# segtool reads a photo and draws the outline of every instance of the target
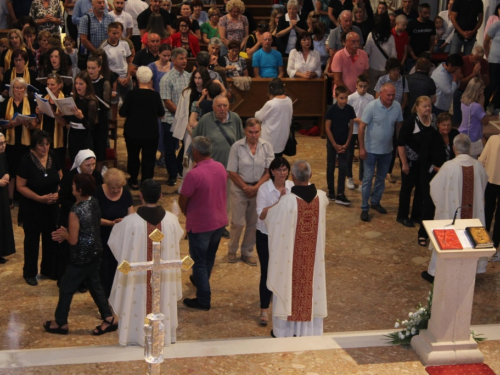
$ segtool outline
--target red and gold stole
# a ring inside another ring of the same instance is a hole
[[[52,147],[55,149],[56,148],[60,148],[64,147],[64,125],[59,123],[56,120],[55,122],[53,138],[53,143]],[[61,90],[58,96],[58,99],[62,99],[65,97]],[[41,128],[42,130],[43,128],[43,123],[45,115],[42,115]],[[50,100],[50,95],[47,94],[44,98],[48,100]],[[56,113],[60,113],[59,109],[57,107]]]
[[[473,218],[474,189],[474,167],[472,166],[466,167],[462,166],[462,175],[463,179],[462,186],[462,193],[461,212],[460,219],[469,219]]]
[[[308,322],[312,320],[313,284],[315,258],[319,219],[319,199],[317,196],[310,204],[297,197],[297,222],[293,255],[292,276],[292,314],[288,317],[287,321],[301,321]]]
[[[148,236],[157,228],[160,232],[162,228],[161,226],[161,222],[156,226],[151,224],[147,222],[147,262],[153,261],[153,241]],[[152,313],[153,313],[152,308],[152,290],[151,279],[152,273],[149,269],[147,272],[147,278],[146,282],[147,288],[146,311],[146,315]]]
[[[25,66],[24,72],[22,77],[26,82],[27,84],[31,84],[29,70],[27,66]],[[10,79],[11,85],[13,81],[17,76],[16,70],[17,69],[13,68],[11,74],[11,81]]]
[[[8,102],[5,116],[5,120],[11,120],[14,115],[14,97],[10,97]],[[18,125],[22,127],[22,137],[21,141],[22,145],[30,146],[30,130],[23,125]],[[6,140],[8,145],[15,145],[15,126],[14,128],[7,129]],[[25,115],[31,115],[31,110],[27,96],[23,99],[23,103],[22,114]]]

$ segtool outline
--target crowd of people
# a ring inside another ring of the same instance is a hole
[[[294,327],[279,321],[290,308],[277,302],[294,278],[278,280],[273,273],[284,271],[270,262],[276,256],[276,213],[287,205],[299,215],[323,215],[328,200],[347,207],[352,204],[344,192],[356,189],[352,163],[359,159],[360,220],[370,221],[369,208],[386,215],[387,211],[381,204],[386,182],[396,182],[392,172],[399,159],[401,178],[397,222],[408,227],[442,215],[432,189],[441,168],[452,159],[488,171],[488,182],[481,186],[487,209],[482,221],[489,231],[495,210],[494,247],[500,246],[500,182],[496,166],[500,135],[491,137],[483,152],[483,127],[500,112],[500,22],[489,22],[483,46],[476,44],[476,34],[483,21],[482,0],[449,0],[448,8],[430,21],[431,5],[422,2],[415,10],[411,0],[403,0],[403,6],[391,13],[382,1],[374,12],[368,0],[288,1],[285,6],[276,6],[268,21],[256,22],[241,0],[230,0],[222,8],[197,0],[179,4],[177,16],[170,0],[113,0],[65,0],[65,13],[61,13],[58,0],[7,1],[13,27],[0,42],[0,72],[2,101],[0,111],[0,262],[15,251],[10,208],[19,203],[18,223],[24,227],[24,280],[36,287],[38,273],[58,281],[61,295],[54,319],[43,324],[48,333],[68,334],[67,318],[73,293],[90,290],[104,320],[93,332],[96,336],[119,328],[107,303],[108,298],[119,320],[130,304],[121,298],[119,289],[128,283],[123,277],[115,277],[116,265],[126,256],[118,244],[131,231],[123,231],[135,222],[147,221],[148,230],[169,225],[179,238],[177,219],[156,208],[162,192],[154,178],[155,166],[166,168],[168,186],[178,186],[180,208],[185,215],[190,254],[195,262],[190,280],[197,289],[196,297],[182,300],[187,307],[206,311],[211,308],[210,276],[221,237],[229,238],[227,262],[237,263],[239,250],[243,262],[256,267],[255,246],[261,264],[259,324],[268,325],[268,310],[273,292],[280,314],[273,314],[273,335],[284,336],[319,333],[323,326],[309,315],[311,325],[303,324],[303,314],[290,313]],[[307,80],[321,78],[331,81],[333,102],[325,115],[327,195],[309,186],[310,166],[303,160],[291,166],[284,156],[289,138],[294,107],[285,90],[285,57],[287,77]],[[250,76],[269,79],[267,103],[245,122],[230,108],[231,91],[226,78],[242,83]],[[104,170],[110,123],[116,123],[119,114],[124,119],[123,134],[126,146],[128,179],[116,168]],[[315,231],[318,237],[316,257],[324,253],[324,227]],[[143,205],[135,214],[130,191],[139,190]],[[421,224],[416,240],[420,246],[428,246],[428,235]],[[323,296],[319,295],[319,306],[315,319],[327,316]],[[119,341],[126,344],[138,339],[121,330]],[[441,63],[432,65],[432,53],[446,54]],[[187,69],[190,57],[197,62],[191,72]],[[483,163],[462,161],[467,154]],[[38,271],[40,237],[42,245],[42,263]],[[176,259],[178,253],[165,251],[165,257]],[[423,277],[432,280],[432,266]],[[308,237],[297,229],[297,236]],[[168,339],[175,341],[175,330]]]

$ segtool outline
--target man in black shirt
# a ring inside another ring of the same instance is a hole
[[[413,2],[413,0],[403,0],[402,3],[402,7],[398,9],[393,12],[397,15],[404,15],[408,18],[408,22],[412,20],[417,19],[419,16],[418,12],[414,9],[412,8]]]
[[[142,66],[146,66],[153,62],[158,61],[159,57],[160,36],[157,33],[148,34],[148,44],[147,48],[144,48],[137,52],[132,62],[132,69],[131,74],[135,77],[138,67]]]
[[[328,7],[328,15],[332,23],[337,27],[339,23],[338,17],[342,11],[347,10],[352,11],[353,9],[353,1],[351,0],[330,0]]]
[[[434,46],[434,41],[436,32],[434,22],[429,20],[431,10],[430,5],[426,3],[419,4],[418,11],[419,17],[409,22],[407,27],[407,31],[409,38],[409,43],[408,48],[409,56],[407,62],[407,70],[409,71],[412,69],[421,53],[428,51],[431,53]]]
[[[405,118],[409,116],[414,104],[419,96],[427,96],[431,98],[431,102],[434,103],[436,99],[436,85],[433,79],[430,78],[429,74],[432,63],[426,58],[420,57],[417,62],[415,68],[416,68],[416,72],[407,76],[408,87],[409,91],[408,96],[408,103],[405,110]]]
[[[476,34],[482,23],[484,18],[483,9],[483,4],[482,0],[455,0],[452,7],[450,18],[455,28],[455,32],[451,43],[450,54],[459,53],[461,52],[462,46],[464,47],[463,56],[470,55],[476,41]]]
[[[146,31],[148,23],[150,17],[152,13],[159,14],[162,16],[163,23],[169,34],[173,34],[170,25],[170,14],[165,10],[160,7],[160,0],[150,0],[150,6],[145,10],[137,16],[137,22],[141,37]]]

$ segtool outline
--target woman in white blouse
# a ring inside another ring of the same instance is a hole
[[[267,276],[269,256],[268,237],[267,228],[264,221],[267,216],[268,210],[277,203],[283,195],[290,194],[291,189],[294,185],[292,181],[288,180],[290,169],[290,164],[284,157],[276,157],[269,166],[270,180],[261,185],[257,194],[256,207],[258,218],[256,236],[256,247],[261,267],[260,286],[259,285],[260,304],[261,310],[259,324],[266,327],[268,320],[268,316],[267,312],[272,296],[272,292],[267,289]]]
[[[291,50],[289,56],[288,61],[287,72],[290,78],[295,78],[293,77],[309,79],[321,77],[322,73],[321,66],[321,57],[319,52],[314,50],[314,46],[310,32],[302,32],[298,37],[295,45],[295,49]]]
[[[376,15],[374,26],[372,31],[368,36],[364,49],[364,51],[369,55],[369,76],[370,86],[368,92],[374,96],[374,88],[380,77],[386,74],[385,68],[386,62],[389,58],[397,56],[394,37],[391,33],[390,20],[387,14]]]

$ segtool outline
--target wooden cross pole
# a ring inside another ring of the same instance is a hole
[[[161,242],[165,236],[160,230],[156,229],[148,236],[153,242],[153,260],[144,262],[130,263],[125,259],[118,267],[118,270],[125,274],[136,271],[151,271],[151,278],[150,283],[152,291],[152,313],[148,314],[144,327],[145,336],[146,336],[144,348],[145,354],[145,359],[148,364],[148,375],[160,375],[160,365],[164,360],[163,356],[164,338],[164,327],[163,322],[164,316],[160,311],[161,283],[161,271],[167,269],[181,268],[188,271],[194,263],[188,255],[181,260],[173,260],[167,261],[161,260]]]

